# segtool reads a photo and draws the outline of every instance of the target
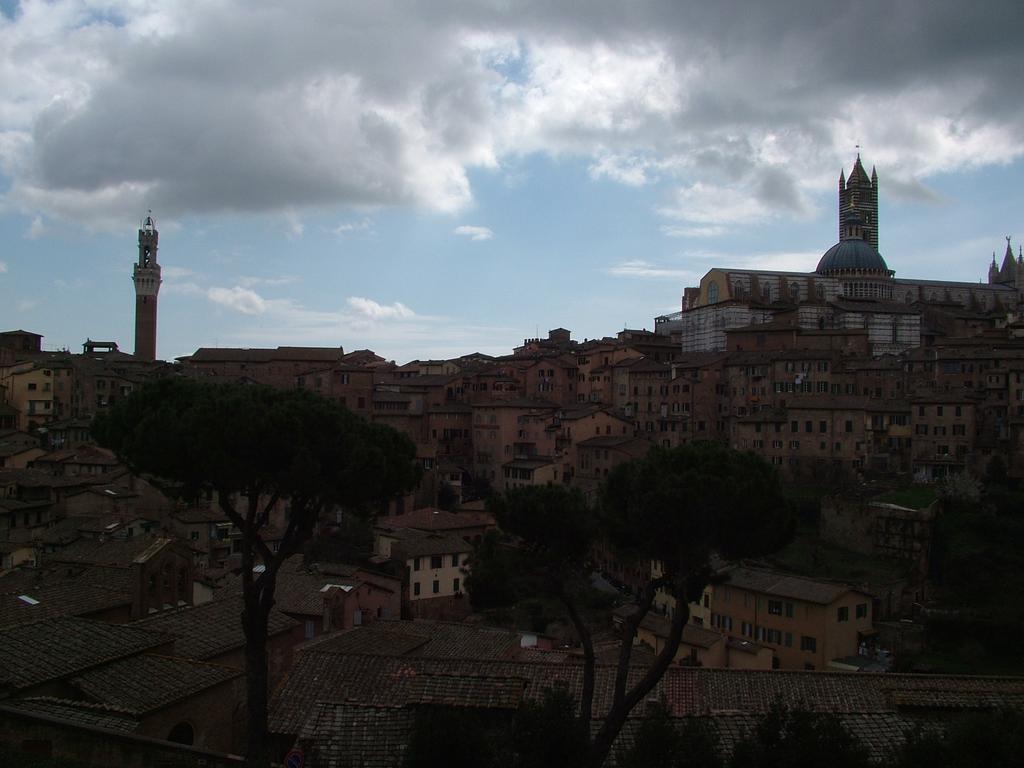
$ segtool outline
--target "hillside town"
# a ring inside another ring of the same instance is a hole
[[[497,520],[489,500],[524,489],[562,487],[596,506],[614,469],[662,450],[710,442],[758,457],[773,468],[798,519],[786,547],[759,558],[730,560],[715,554],[708,583],[688,606],[680,638],[673,637],[672,620],[683,607],[663,591],[641,609],[646,586],[662,574],[663,562],[622,559],[612,546],[589,553],[593,650],[598,661],[594,724],[609,713],[619,638],[632,631],[631,680],[672,643],[679,646],[648,701],[632,711],[615,744],[631,744],[649,703],[659,701],[673,720],[702,720],[728,753],[777,702],[836,714],[879,761],[923,723],[1020,704],[1024,690],[1020,663],[986,667],[996,652],[969,639],[949,645],[950,627],[978,621],[948,583],[957,541],[939,535],[960,508],[1017,488],[1024,477],[1024,254],[1007,236],[999,257],[978,254],[978,283],[899,277],[879,252],[878,177],[858,157],[838,187],[838,239],[805,273],[715,266],[694,287],[682,287],[679,311],[601,338],[578,338],[558,327],[499,356],[480,354],[397,363],[366,349],[289,346],[258,348],[203,347],[172,361],[158,359],[159,231],[151,213],[138,230],[134,351],[113,340],[84,339],[81,351],[47,349],[43,329],[3,331],[0,341],[0,745],[105,766],[243,765],[246,740],[246,639],[241,620],[246,574],[268,568],[264,557],[248,568],[246,534],[222,511],[224,502],[242,511],[246,499],[221,499],[213,488],[189,495],[171,479],[142,471],[95,439],[93,423],[154,382],[172,380],[311,393],[406,436],[415,448],[418,485],[383,502],[365,524],[338,507],[319,517],[306,550],[283,561],[267,626],[270,731],[277,760],[299,755],[299,765],[393,765],[410,746],[419,712],[436,706],[505,717],[554,688],[577,694],[584,685],[584,642],[572,623],[536,595],[496,610],[473,592],[473,569],[487,540],[516,548]],[[273,498],[260,538],[274,554],[291,531],[292,499]],[[984,606],[1021,602],[1007,580]],[[986,615],[991,627],[1012,617]]]

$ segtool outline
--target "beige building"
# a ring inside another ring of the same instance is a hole
[[[19,412],[16,428],[27,431],[40,427],[54,418],[55,413],[54,400],[53,369],[46,364],[30,362],[22,362],[0,368],[0,386],[4,387],[9,405]]]
[[[402,565],[405,575],[403,588],[411,611],[414,615],[423,615],[424,611],[443,612],[448,608],[455,608],[454,600],[469,605],[465,598],[465,581],[468,560],[472,551],[472,545],[456,534],[433,533],[404,529],[390,532],[385,536],[378,535],[379,555],[388,557]],[[435,603],[435,606],[421,606],[417,603]],[[388,549],[387,556],[382,549]]]
[[[731,566],[723,571],[728,581],[711,587],[708,627],[734,639],[750,641],[770,648],[773,654],[772,664],[774,668],[817,670],[830,668],[831,661],[857,655],[862,643],[873,634],[871,597],[866,593],[845,585],[799,577],[770,570],[743,566]]]

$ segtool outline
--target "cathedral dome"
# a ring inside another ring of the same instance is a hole
[[[816,274],[826,274],[837,271],[852,271],[887,274],[889,270],[883,258],[870,243],[862,239],[845,239],[833,246],[823,255],[816,268]]]

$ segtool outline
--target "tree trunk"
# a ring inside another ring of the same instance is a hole
[[[246,638],[245,659],[248,728],[246,758],[246,765],[252,768],[269,768],[271,760],[271,748],[268,730],[268,694],[267,613],[262,607],[256,590],[250,590],[254,593],[245,595],[245,606],[243,616],[243,626]]]
[[[633,708],[657,685],[673,661],[681,641],[683,628],[689,620],[689,607],[685,593],[680,591],[683,596],[677,598],[677,608],[665,646],[645,674],[624,696],[616,695],[599,731],[593,740],[590,755],[589,768],[601,768],[607,758],[615,739]],[[642,616],[637,616],[637,625]]]

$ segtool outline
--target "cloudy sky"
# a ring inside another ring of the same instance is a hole
[[[1024,3],[1014,1],[752,2],[656,0],[447,0],[348,2],[333,0],[0,0],[0,326],[42,332],[46,347],[78,349],[87,336],[133,348],[134,295],[130,278],[139,221],[151,208],[160,232],[161,289],[158,355],[169,359],[205,346],[343,345],[346,349],[369,347],[399,361],[480,351],[503,354],[525,337],[562,325],[582,339],[653,324],[653,316],[677,310],[682,290],[715,264],[810,270],[837,237],[835,181],[858,151],[881,177],[880,250],[900,277],[983,278],[992,252],[1024,238]]]

